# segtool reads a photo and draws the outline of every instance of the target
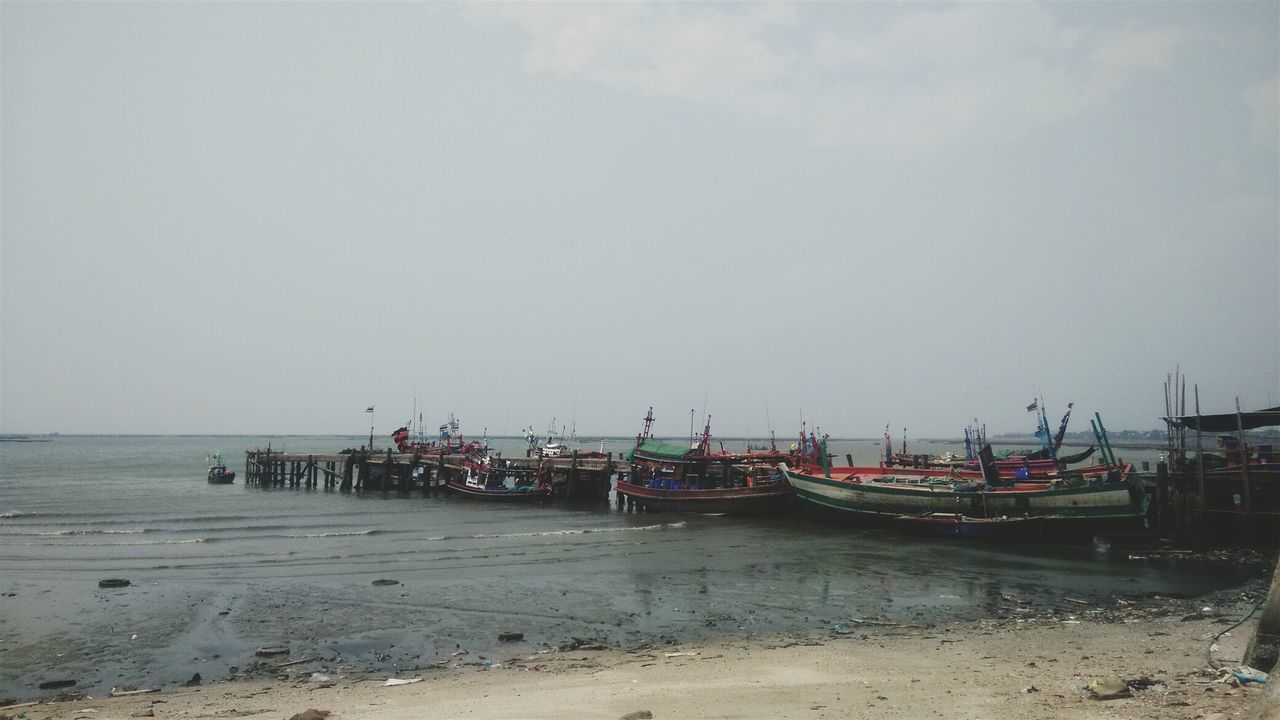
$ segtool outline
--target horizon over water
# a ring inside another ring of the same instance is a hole
[[[174,685],[199,672],[208,683],[250,663],[258,646],[287,644],[294,659],[314,655],[383,673],[449,659],[459,648],[504,658],[586,637],[619,647],[658,641],[813,632],[857,617],[920,623],[984,617],[992,599],[1010,593],[1048,603],[1064,595],[1102,599],[1113,594],[1157,592],[1193,595],[1241,584],[1254,569],[1176,557],[1134,560],[1107,544],[958,542],[815,521],[805,517],[755,518],[620,512],[612,502],[509,506],[444,495],[346,492],[243,486],[243,451],[259,447],[291,452],[329,453],[367,443],[369,436],[55,436],[48,442],[0,443],[0,697],[37,697],[40,681],[75,678],[77,691],[99,693],[113,686]],[[832,440],[831,454],[875,464],[879,441]],[[207,484],[203,458],[217,450],[239,475],[233,486]],[[490,438],[504,455],[523,454],[524,440]],[[130,588],[99,590],[97,581],[126,577]],[[498,645],[497,633],[524,632],[524,642]],[[607,452],[626,451],[632,439],[605,439]],[[397,579],[399,585],[372,587],[374,579]],[[582,441],[582,449],[598,449],[598,438]]]

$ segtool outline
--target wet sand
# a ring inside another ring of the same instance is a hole
[[[1264,707],[1280,712],[1259,687],[1218,682],[1220,674],[1208,669],[1205,652],[1210,640],[1231,622],[1215,616],[1194,619],[1141,612],[1112,622],[1044,618],[957,622],[935,627],[861,625],[821,634],[623,649],[551,649],[504,658],[458,655],[441,669],[402,674],[421,682],[387,688],[384,674],[368,675],[351,668],[304,664],[280,671],[287,679],[222,682],[158,693],[115,698],[85,698],[0,711],[33,719],[156,717],[284,719],[309,708],[331,711],[335,720],[386,718],[617,718],[647,710],[654,718],[721,717],[746,718],[947,718],[951,719],[1094,718],[1182,719],[1260,717]],[[1158,683],[1119,699],[1094,700],[1081,688],[1094,677],[1151,678]],[[1219,639],[1216,660],[1228,665],[1239,660],[1253,626],[1252,620]]]

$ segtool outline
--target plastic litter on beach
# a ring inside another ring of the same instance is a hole
[[[1264,683],[1268,681],[1269,677],[1268,673],[1256,669],[1246,665],[1242,665],[1232,669],[1232,675],[1242,683]]]
[[[694,656],[701,654],[699,651],[689,651],[685,652],[666,653],[664,657],[668,658]]]
[[[1131,696],[1131,689],[1124,680],[1116,678],[1091,679],[1083,688],[1093,699],[1104,700]]]
[[[411,678],[407,679],[395,678],[388,678],[383,685],[384,687],[391,686],[398,686],[420,682],[424,679],[419,677],[420,678]]]

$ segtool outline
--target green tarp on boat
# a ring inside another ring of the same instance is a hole
[[[687,445],[668,443],[652,440],[645,440],[640,447],[632,450],[628,455],[628,461],[634,460],[635,456],[639,454],[645,457],[663,460],[678,461],[684,460],[692,451]]]

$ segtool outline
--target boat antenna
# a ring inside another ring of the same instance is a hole
[[[771,451],[776,453],[777,451],[775,434],[771,419],[768,402],[765,402],[766,421],[770,436],[771,442]]]
[[[690,411],[690,425],[689,442],[691,447],[692,447],[694,435],[694,416],[695,410],[691,408]]]

